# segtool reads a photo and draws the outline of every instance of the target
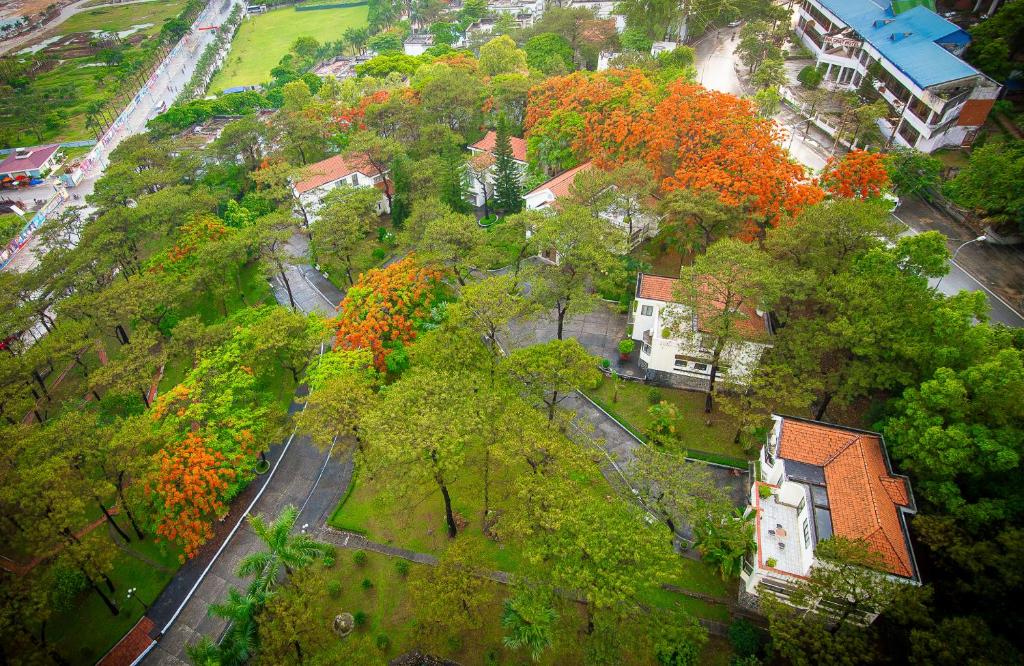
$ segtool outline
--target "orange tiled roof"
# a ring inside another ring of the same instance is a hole
[[[311,165],[304,170],[310,176],[298,182],[295,186],[298,193],[303,193],[358,172],[369,177],[376,175],[376,169],[364,158],[357,156],[351,156],[347,158],[341,155],[337,155]]]
[[[676,289],[679,279],[669,277],[640,274],[640,281],[636,297],[667,302],[677,302]],[[753,308],[741,308],[746,318],[737,322],[737,327],[747,335],[753,337],[764,336],[767,331],[764,318],[756,313]],[[708,303],[713,307],[721,308],[722,304],[718,302]],[[700,326],[700,319],[698,315],[698,329]]]
[[[524,196],[529,196],[549,189],[555,198],[555,199],[568,194],[577,174],[584,171],[590,170],[593,166],[591,162],[586,162],[555,177],[544,183]]]
[[[143,616],[131,630],[98,662],[98,666],[127,666],[134,663],[154,641],[150,634],[156,629],[155,624],[150,618]]]
[[[915,577],[912,558],[900,514],[902,507],[911,508],[908,480],[891,474],[884,452],[881,437],[876,434],[849,430],[829,425],[786,418],[783,423],[778,457],[823,467],[834,534],[851,539],[864,539],[874,551],[880,555],[890,573],[909,578]]]
[[[526,156],[527,150],[527,144],[524,139],[516,137],[510,137],[510,141],[513,157],[516,160],[524,163],[528,160]],[[493,154],[496,146],[496,131],[488,131],[486,135],[480,140],[469,147]]]

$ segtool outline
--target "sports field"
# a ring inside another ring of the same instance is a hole
[[[210,86],[211,92],[235,86],[260,84],[269,80],[271,69],[276,66],[298,37],[309,36],[321,42],[337,41],[347,28],[364,26],[367,21],[367,6],[299,12],[289,6],[245,19],[235,36],[227,61]]]

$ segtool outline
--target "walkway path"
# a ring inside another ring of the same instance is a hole
[[[307,437],[293,433],[266,454],[272,465],[269,474],[257,479],[233,505],[230,513],[217,527],[217,537],[202,549],[198,556],[183,566],[158,598],[147,615],[155,622],[156,630],[153,637],[159,640],[144,660],[145,664],[188,664],[186,647],[203,635],[217,637],[226,626],[226,621],[208,616],[208,606],[223,599],[230,584],[242,588],[247,584],[235,576],[235,569],[242,558],[259,548],[259,541],[244,519],[251,514],[261,514],[274,519],[284,506],[291,504],[300,508],[297,527],[309,531],[320,530],[351,481],[352,461],[335,458],[313,446]],[[289,266],[287,274],[298,306],[304,312],[334,313],[334,304],[341,301],[343,294],[308,265]],[[287,295],[282,286],[274,284],[274,293],[280,303],[287,304]],[[289,412],[297,412],[303,406],[293,402]],[[301,250],[302,240],[296,239],[295,246]],[[300,398],[305,392],[304,385],[297,393]]]

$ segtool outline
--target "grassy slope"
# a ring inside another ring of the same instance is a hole
[[[366,23],[367,7],[360,7],[298,12],[289,6],[247,19],[243,23],[236,34],[226,63],[211,84],[211,90],[220,90],[235,86],[265,83],[269,78],[271,69],[276,66],[298,37],[309,36],[322,42],[338,40],[347,28],[361,26]]]
[[[175,17],[185,4],[184,0],[160,0],[162,1],[130,4],[116,7],[106,7],[76,14],[57,27],[52,34],[67,34],[92,30],[121,31],[129,29],[134,25],[150,23],[155,25],[145,31],[149,33],[158,31],[165,20]]]
[[[13,212],[6,214],[0,214],[0,247],[4,246],[25,226],[25,222]]]
[[[707,418],[703,411],[705,397],[703,393],[665,388],[656,388],[636,382],[624,382],[620,384],[618,401],[613,403],[614,387],[610,379],[604,378],[598,388],[587,392],[635,432],[646,435],[653,419],[648,412],[652,390],[656,390],[661,395],[659,399],[668,401],[675,405],[681,418],[679,422],[682,447],[724,455],[744,460],[748,457],[739,445],[733,443],[736,427],[732,418],[717,409],[711,415],[711,426],[705,425]]]

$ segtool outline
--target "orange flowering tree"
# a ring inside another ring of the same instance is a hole
[[[210,446],[201,435],[189,432],[185,438],[170,449],[158,452],[156,468],[145,488],[145,493],[153,499],[158,519],[156,533],[160,538],[180,544],[184,550],[182,558],[194,556],[198,548],[213,535],[211,519],[226,508],[224,497],[237,475],[234,461]]]
[[[831,196],[835,197],[867,199],[878,197],[887,189],[890,183],[885,157],[881,154],[858,149],[850,152],[840,159],[833,157],[829,159],[821,179],[823,185]]]
[[[378,371],[387,372],[387,358],[417,336],[417,332],[437,317],[431,310],[442,298],[441,272],[419,265],[411,255],[387,267],[368,271],[358,279],[339,306],[340,315],[336,321],[336,346],[340,349],[370,349],[373,354],[374,364]]]
[[[552,78],[531,90],[527,120],[528,136],[545,135],[551,124],[571,113],[579,121],[573,125],[559,124],[562,144],[566,143],[565,134],[570,133],[569,144],[576,158],[587,157],[603,168],[618,166],[633,160],[642,160],[650,170],[664,193],[679,189],[714,190],[723,204],[742,209],[748,221],[741,235],[746,238],[762,237],[765,229],[823,199],[824,192],[808,178],[804,168],[790,160],[781,143],[780,130],[772,120],[759,118],[751,102],[679,79],[660,89],[638,70],[590,73],[578,72],[568,76]]]

